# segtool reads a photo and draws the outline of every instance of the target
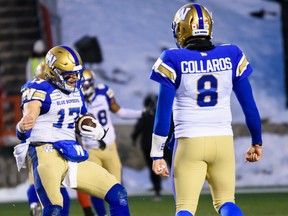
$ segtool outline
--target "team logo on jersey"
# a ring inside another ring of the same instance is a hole
[[[22,95],[22,100],[31,100],[34,95],[36,91],[36,89],[32,88],[28,88],[27,90],[26,88]]]
[[[48,153],[49,152],[53,152],[53,148],[54,150],[53,146],[45,146],[43,147],[44,151]]]
[[[79,155],[84,156],[85,155],[85,151],[83,149],[80,145],[73,145],[73,146],[76,151],[78,156]]]

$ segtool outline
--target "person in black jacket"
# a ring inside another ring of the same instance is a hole
[[[161,200],[161,189],[162,191],[161,182],[161,177],[153,172],[151,168],[152,166],[152,160],[150,156],[150,152],[151,148],[150,144],[152,140],[152,135],[153,131],[155,114],[158,96],[154,94],[149,94],[145,97],[144,102],[145,112],[143,112],[142,117],[138,119],[134,127],[132,134],[131,135],[132,143],[135,147],[137,142],[136,142],[138,137],[140,136],[140,143],[142,152],[147,166],[148,166],[150,174],[150,180],[153,185],[153,189],[155,192],[155,196],[154,200],[157,201]],[[164,152],[167,163],[171,166],[172,151],[167,149],[165,146]],[[167,140],[169,140],[169,136],[168,138]]]

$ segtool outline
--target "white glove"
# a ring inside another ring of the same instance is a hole
[[[80,134],[83,136],[90,138],[94,140],[102,140],[105,136],[108,130],[106,131],[101,125],[98,120],[94,119],[92,120],[96,125],[96,127],[95,128],[87,125],[83,125],[80,131]],[[82,128],[84,129],[86,130],[82,130]]]
[[[13,154],[16,160],[17,168],[17,169],[19,173],[22,167],[25,168],[24,164],[25,162],[26,157],[28,149],[30,142],[28,138],[25,143],[21,143],[16,145],[14,148]]]

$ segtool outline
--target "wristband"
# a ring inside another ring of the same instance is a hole
[[[152,157],[153,162],[155,160],[160,160],[164,158],[162,157]]]
[[[22,132],[19,125],[19,121],[16,126],[16,135],[19,140],[25,140],[29,138],[31,134],[32,129],[27,130],[29,131]]]
[[[167,138],[167,136],[164,137],[162,136],[157,135],[153,133],[152,136],[152,144],[151,148],[150,157],[154,157],[158,158],[158,157],[162,158],[163,156],[163,152]]]
[[[262,147],[262,141],[261,143],[253,144],[251,145],[256,147],[259,146],[257,147]]]

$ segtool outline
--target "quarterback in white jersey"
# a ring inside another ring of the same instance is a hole
[[[154,126],[151,153],[153,160],[153,170],[157,175],[168,176],[169,172],[167,165],[163,157],[163,149],[170,127],[170,117],[173,111],[174,131],[176,140],[174,146],[172,170],[176,212],[176,216],[188,216],[195,215],[201,190],[205,180],[209,183],[212,196],[214,208],[221,216],[243,216],[242,212],[235,202],[234,196],[235,190],[235,161],[231,121],[230,98],[233,90],[245,114],[246,123],[252,137],[251,145],[246,154],[246,161],[251,162],[258,161],[262,156],[262,145],[261,122],[258,110],[254,100],[248,77],[252,72],[252,68],[241,50],[235,45],[227,45],[214,46],[211,40],[213,20],[208,10],[200,4],[187,4],[180,8],[175,15],[172,25],[172,30],[178,49],[166,49],[154,64],[150,78],[160,84],[159,96]]]
[[[84,81],[82,88],[83,94],[84,92],[85,102],[88,112],[94,115],[107,132],[105,137],[99,141],[91,139],[86,137],[82,137],[82,143],[85,149],[87,149],[89,153],[89,161],[95,162],[104,168],[110,173],[115,176],[118,181],[121,182],[122,167],[116,144],[116,136],[115,131],[111,117],[111,112],[123,119],[135,119],[140,118],[142,114],[142,110],[137,110],[120,107],[120,106],[116,101],[113,90],[106,85],[101,83],[96,85],[95,80],[95,76],[94,72],[87,68],[83,73]],[[90,198],[94,207],[97,212],[97,215],[101,216],[106,215],[106,213],[103,200],[101,200],[95,197]],[[78,197],[80,204],[89,198],[82,193],[78,192]]]
[[[17,137],[23,142],[16,146],[14,151],[16,159],[17,165],[21,168],[23,164],[23,157],[26,158],[26,152],[28,149],[28,157],[31,162],[35,188],[43,209],[42,216],[60,216],[63,205],[63,198],[60,192],[61,185],[66,187],[73,188],[105,200],[109,203],[110,211],[110,215],[122,215],[130,216],[127,198],[127,193],[125,189],[115,177],[98,165],[87,161],[88,157],[87,151],[76,141],[75,128],[75,123],[79,116],[87,112],[83,95],[80,89],[82,82],[84,67],[81,58],[77,52],[68,46],[56,46],[49,50],[45,58],[45,80],[37,78],[25,84],[22,88],[22,102],[21,107],[23,111],[23,117],[16,126]],[[86,126],[86,130],[80,132],[82,136],[86,136],[98,140],[102,138],[105,132],[99,123],[94,127]]]

